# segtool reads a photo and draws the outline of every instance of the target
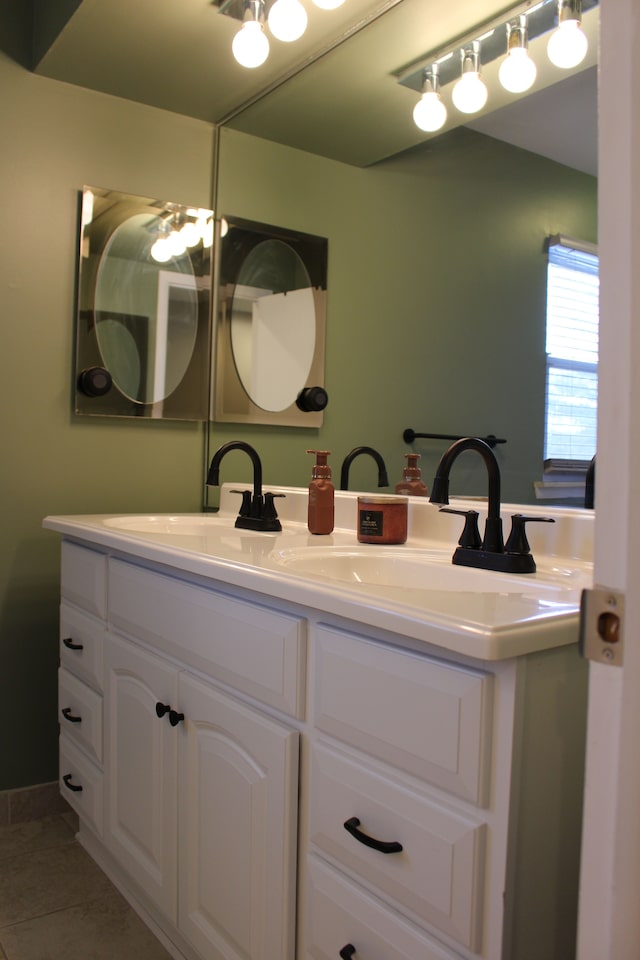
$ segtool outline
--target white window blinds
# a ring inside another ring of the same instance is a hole
[[[589,462],[596,451],[598,334],[599,320],[599,284],[597,247],[557,236],[549,240],[548,253],[546,351],[547,359],[545,460]]]

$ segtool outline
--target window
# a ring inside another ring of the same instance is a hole
[[[599,294],[598,257],[595,245],[570,240],[564,237],[552,237],[548,242],[546,349],[547,361],[545,429],[545,469],[562,460],[567,467],[586,467],[596,451]]]

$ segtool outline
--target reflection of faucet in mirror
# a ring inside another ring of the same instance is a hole
[[[256,450],[249,444],[243,441],[230,441],[220,447],[213,456],[207,478],[207,485],[218,486],[220,464],[224,456],[232,450],[236,449],[245,451],[251,459],[253,467],[253,495],[250,490],[242,491],[242,504],[235,523],[236,527],[245,529],[276,532],[282,529],[275,509],[273,493],[262,494],[262,466],[260,458]]]
[[[531,521],[554,522],[550,517],[526,517],[518,513],[512,517],[512,529],[505,548],[500,513],[500,470],[495,454],[486,442],[477,438],[462,438],[451,445],[443,455],[438,465],[432,486],[431,503],[449,504],[449,477],[452,466],[460,454],[468,450],[473,450],[480,454],[486,466],[488,475],[488,504],[484,538],[480,538],[477,526],[478,512],[474,510],[443,510],[443,512],[465,515],[465,526],[452,560],[455,564],[511,573],[533,573],[536,568],[534,559],[530,552],[525,532],[525,524]]]
[[[585,481],[585,492],[584,507],[586,508],[593,509],[595,500],[595,479],[596,455],[594,455],[587,470]]]
[[[385,463],[383,458],[380,453],[370,446],[358,446],[350,451],[344,459],[341,469],[340,490],[348,490],[349,469],[354,459],[360,455],[365,454],[369,455],[375,460],[378,470],[378,487],[383,487],[389,485],[388,477]]]

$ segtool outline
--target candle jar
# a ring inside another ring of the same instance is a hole
[[[405,543],[407,538],[408,510],[408,501],[406,497],[390,497],[358,496],[358,505],[357,540],[362,543],[381,544],[398,544]]]

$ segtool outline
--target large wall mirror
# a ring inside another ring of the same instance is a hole
[[[86,187],[82,191],[76,346],[75,413],[93,415],[202,420],[207,419],[210,358],[210,292],[213,234],[212,212],[143,197],[133,196],[104,188]]]
[[[326,401],[324,375],[328,241],[324,238],[228,216],[222,219],[223,228],[219,248],[217,343],[214,420],[223,421],[317,427],[322,423],[322,410]],[[308,404],[304,399],[315,392],[321,402]]]

